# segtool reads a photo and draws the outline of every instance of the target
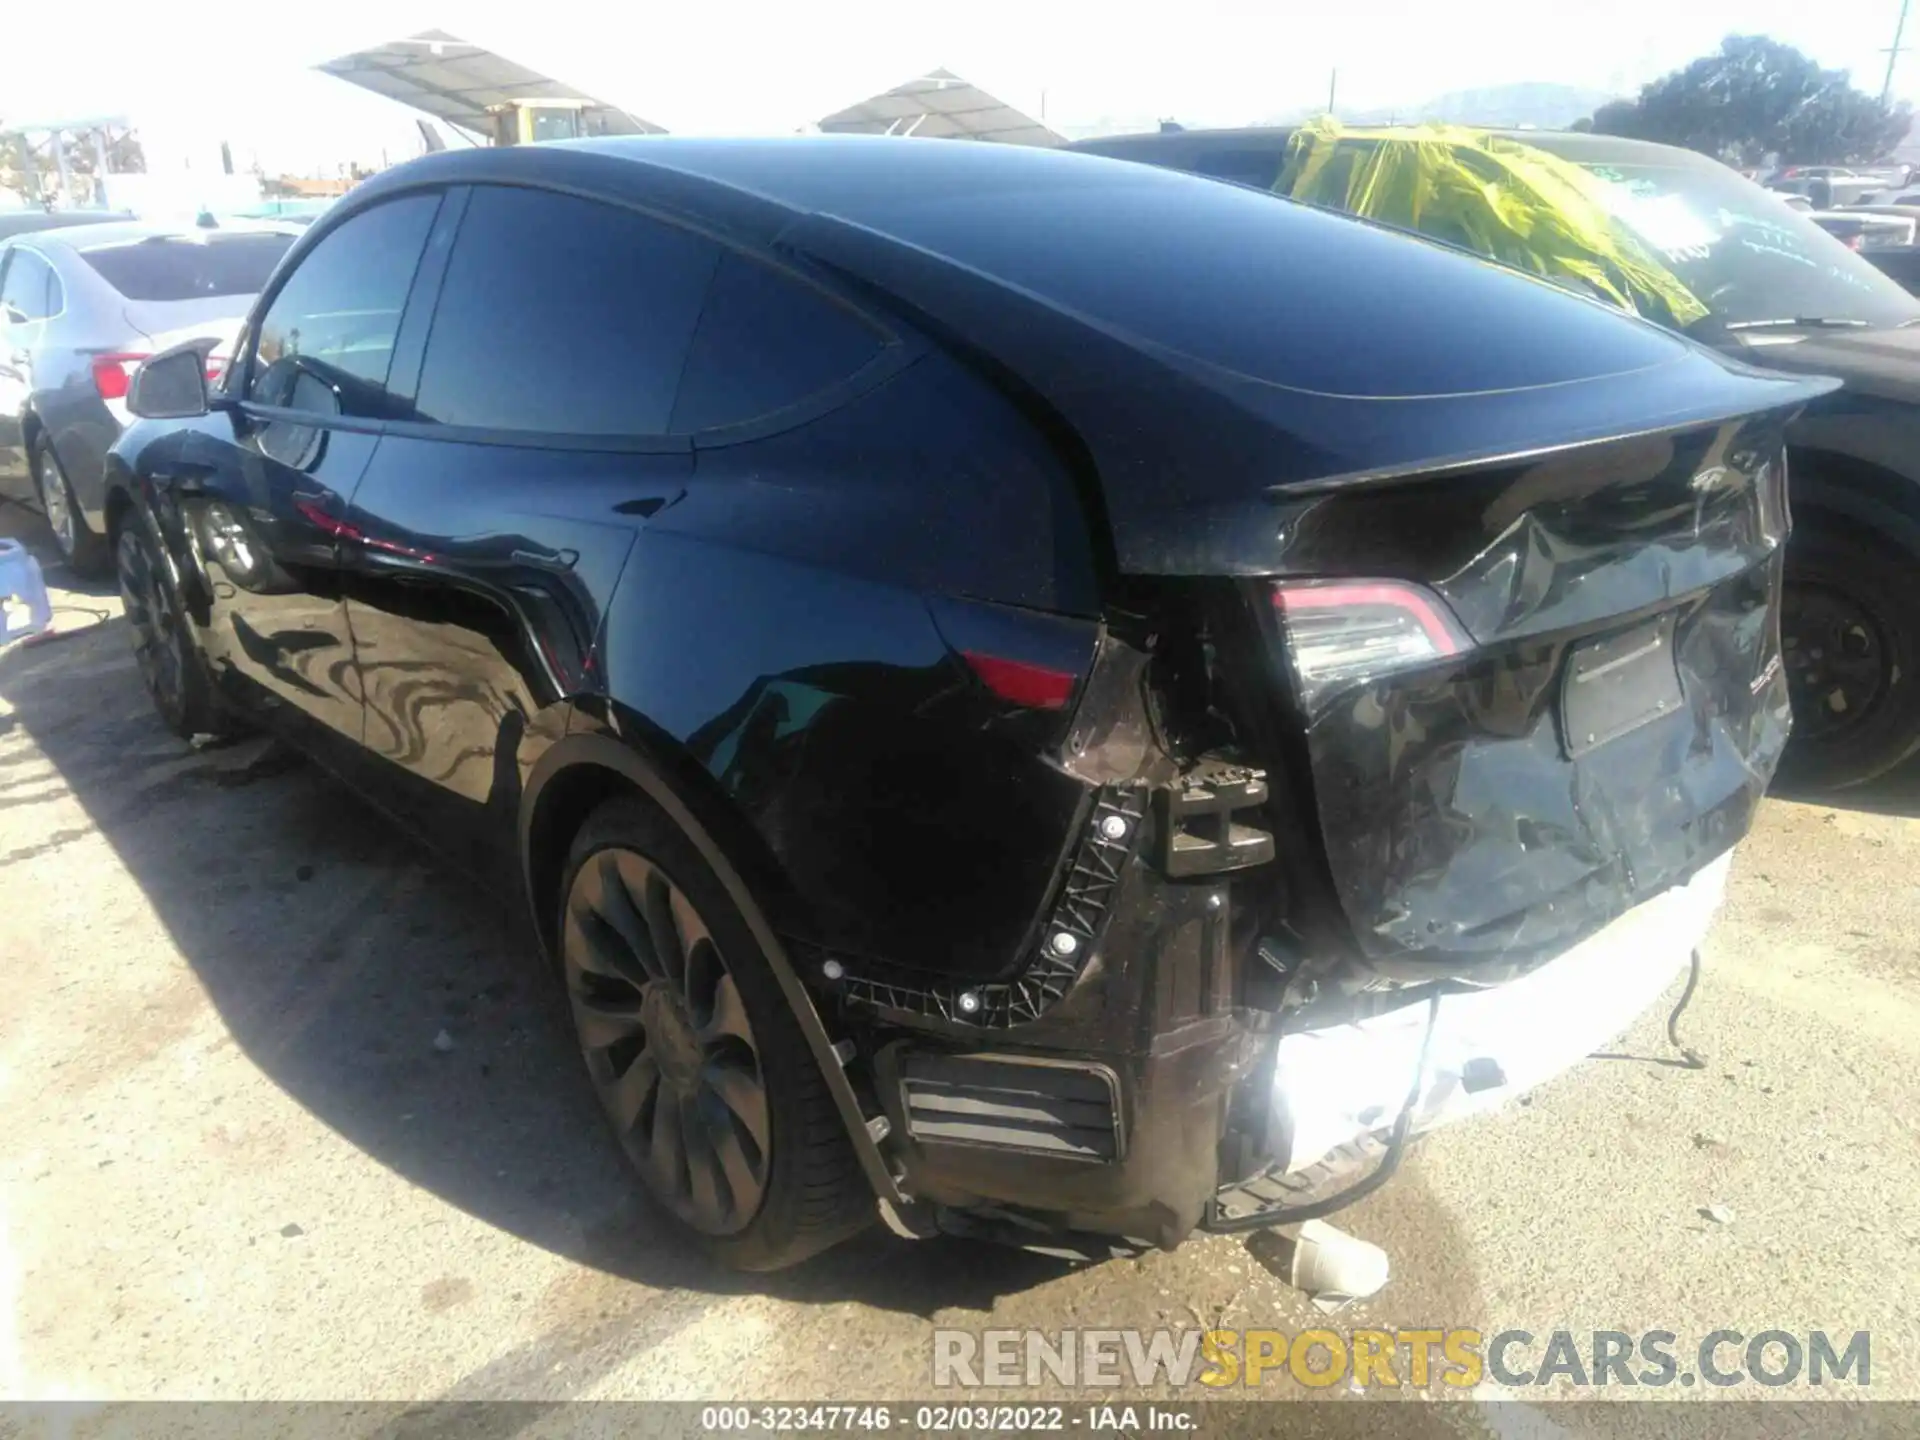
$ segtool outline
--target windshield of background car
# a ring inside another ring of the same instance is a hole
[[[175,302],[259,293],[294,237],[276,232],[195,238],[162,237],[81,250],[82,258],[126,299],[139,302]]]
[[[1803,318],[1859,321],[1878,328],[1920,320],[1920,301],[1780,199],[1729,171],[1712,166],[1590,162],[1567,156],[1607,184],[1616,217],[1650,246],[1687,288],[1725,324]]]

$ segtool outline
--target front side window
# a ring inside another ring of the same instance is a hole
[[[416,402],[417,418],[442,424],[553,435],[652,436],[666,433],[690,344],[721,249],[714,242],[686,230],[612,205],[545,191],[501,186],[476,186],[452,249],[425,352]]]
[[[59,311],[58,280],[51,266],[38,253],[17,246],[11,253],[4,275],[0,280],[0,311],[9,322],[22,323],[45,319]]]
[[[245,395],[254,403],[330,416],[385,417],[389,410],[385,388],[407,296],[439,204],[438,195],[411,195],[388,201],[353,216],[324,236],[299,262],[257,322],[257,347]]]

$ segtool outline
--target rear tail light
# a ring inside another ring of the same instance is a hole
[[[148,356],[143,353],[111,353],[92,356],[91,361],[92,377],[99,396],[105,400],[121,400],[126,397],[133,372]]]
[[[1028,708],[1054,710],[1065,708],[1077,681],[1074,674],[1025,662],[973,651],[962,651],[963,658],[987,689],[1002,700]]]
[[[1417,586],[1394,580],[1281,582],[1273,588],[1273,602],[1281,618],[1288,656],[1304,702],[1310,710],[1332,691],[1465,651],[1471,643],[1440,598]]]

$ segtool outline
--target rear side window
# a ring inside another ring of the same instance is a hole
[[[728,254],[720,263],[699,320],[673,416],[672,430],[685,433],[739,423],[791,406],[847,378],[877,357],[886,338],[849,308],[799,280],[741,256]]]
[[[130,301],[164,303],[256,294],[263,288],[277,263],[292,243],[292,236],[277,234],[246,234],[200,238],[157,237],[124,244],[88,248],[80,252],[84,261],[121,295]]]
[[[58,313],[62,305],[58,278],[50,265],[36,252],[16,247],[8,255],[4,273],[0,278],[0,308],[6,320],[17,323],[41,320]]]
[[[247,395],[255,403],[322,413],[377,417],[387,414],[385,386],[405,303],[439,203],[438,195],[422,194],[391,200],[356,214],[328,233],[302,258],[271,301],[258,326],[258,346]]]
[[[428,341],[417,396],[418,418],[451,425],[569,435],[653,435],[666,433],[701,306],[720,254],[717,244],[685,230],[600,202],[531,189],[476,187],[454,243]]]

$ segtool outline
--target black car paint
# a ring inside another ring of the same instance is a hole
[[[1875,537],[1898,548],[1907,560],[1920,564],[1920,325],[1910,322],[1892,327],[1834,330],[1785,326],[1758,332],[1705,332],[1695,337],[1746,363],[1795,373],[1839,378],[1842,387],[1808,401],[1788,431],[1790,505],[1801,527]],[[1292,130],[1275,127],[1238,130],[1175,130],[1159,134],[1107,137],[1075,143],[1076,150],[1213,177],[1237,185],[1268,189],[1280,176]],[[1675,147],[1608,136],[1516,131],[1507,137],[1578,162],[1592,155],[1607,159],[1639,159],[1676,166],[1715,166],[1718,162]],[[1881,251],[1861,256],[1911,291],[1916,277],[1899,269],[1909,251]]]
[[[1539,285],[1381,236],[1352,260],[1326,217],[1265,205],[1235,249],[1161,197],[1218,209],[1214,186],[1078,157],[843,140],[795,145],[622,142],[441,154],[366,182],[308,230],[255,310],[328,234],[383,200],[421,188],[448,193],[401,323],[382,413],[321,420],[244,401],[244,351],[209,416],[135,425],[115,452],[115,518],[156,526],[224,691],[455,855],[528,884],[546,938],[567,828],[618,774],[659,797],[737,881],[879,1194],[897,1196],[889,1158],[925,1200],[1031,1206],[1080,1227],[1174,1242],[1198,1221],[1220,1175],[1227,1097],[1272,1039],[1245,971],[1255,943],[1290,926],[1342,963],[1393,956],[1416,977],[1520,969],[1722,853],[1743,831],[1785,723],[1769,665],[1769,442],[1784,415],[1824,388],[1753,371]],[[425,329],[468,185],[545,186],[670,218],[838,293],[891,335],[883,356],[828,394],[735,429],[630,441],[453,429],[410,411]],[[1465,745],[1392,748],[1321,713],[1301,732],[1283,682],[1265,576],[1395,574],[1445,588],[1482,643],[1470,672],[1420,671],[1343,702],[1472,729]],[[1545,682],[1572,639],[1683,602],[1691,708],[1648,727],[1634,760],[1679,767],[1644,796],[1611,754],[1576,769],[1560,833],[1512,833],[1513,793],[1459,787],[1481,740],[1490,767],[1531,745],[1563,786]],[[1118,1083],[1128,1143],[1112,1166],[913,1143],[891,1077],[903,1045],[974,1049],[989,1041],[1025,1055],[1097,1057]],[[1194,758],[1167,696],[1198,683],[1208,645],[1229,655],[1209,709],[1272,771],[1277,865],[1230,880],[1173,881],[1152,858],[1168,823],[1149,804]],[[1337,394],[1310,389],[1317,354],[1396,327],[1372,295],[1380,264],[1403,256],[1430,292],[1453,285],[1568,343],[1488,349],[1399,311],[1415,337]],[[1302,322],[1275,330],[1270,366],[1247,361],[1253,331],[1182,332],[1176,298],[1139,291],[1143,261],[1101,211],[1164,217],[1158,264],[1224,317],[1250,274],[1290,285]],[[1106,246],[1126,287],[1079,293],[997,238],[996,219]],[[1010,702],[981,686],[965,656],[980,653],[1078,679],[1074,702],[1055,710]],[[1499,893],[1514,911],[1461,913],[1448,844],[1531,875]],[[1381,931],[1381,896],[1411,885],[1446,913],[1447,935]],[[1293,273],[1260,268],[1274,222],[1317,259]],[[1423,789],[1440,804],[1432,813],[1380,815],[1381,796]],[[829,1050],[834,1033],[858,1037],[864,1099]],[[1726,490],[1672,504],[1708,460],[1721,461]],[[1086,937],[1071,963],[1048,957],[1040,941],[1061,926]],[[888,1111],[895,1136],[884,1159],[861,1115]],[[1544,846],[1566,863],[1535,875],[1522,855]],[[1205,643],[1168,639],[1178,613]]]
[[[1556,453],[1458,476],[1454,483],[1342,488],[1302,506],[1290,526],[1296,544],[1327,572],[1415,580],[1437,592],[1478,644],[1466,656],[1336,694],[1308,715],[1306,753],[1337,890],[1373,971],[1406,979],[1445,973],[1484,982],[1508,978],[1687,875],[1746,831],[1788,735],[1786,693],[1768,603],[1786,533],[1781,416],[1777,414],[1616,443],[1603,466],[1592,454]],[[1602,630],[1663,612],[1675,621],[1668,642],[1689,700],[1678,723],[1650,725],[1594,752],[1560,728],[1567,717],[1559,695],[1571,651]]]

